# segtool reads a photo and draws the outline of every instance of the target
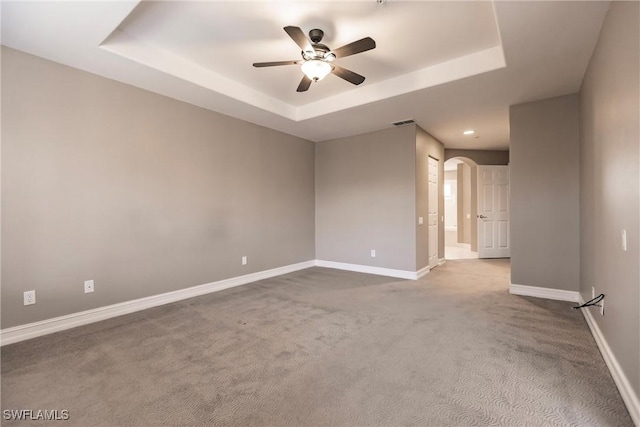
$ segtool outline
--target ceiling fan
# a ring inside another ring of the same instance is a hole
[[[325,45],[320,43],[324,35],[323,31],[319,29],[311,29],[308,39],[299,27],[288,26],[283,29],[302,50],[301,55],[303,59],[299,60],[268,62],[254,63],[253,67],[265,67],[287,65],[301,65],[301,69],[304,74],[296,92],[303,92],[308,90],[312,82],[317,82],[331,73],[355,85],[359,85],[365,80],[364,76],[332,63],[335,59],[345,57],[370,50],[376,47],[375,41],[369,37],[358,40],[334,50]]]

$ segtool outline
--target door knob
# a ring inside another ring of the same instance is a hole
[[[489,218],[487,216],[481,215],[477,215],[478,218],[483,219]]]

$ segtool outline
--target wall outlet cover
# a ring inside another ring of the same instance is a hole
[[[85,281],[84,282],[84,293],[90,293],[94,292],[94,281],[92,280],[87,280]]]
[[[24,305],[31,305],[36,303],[36,297],[35,290],[31,290],[29,291],[25,291],[23,296],[24,300]]]

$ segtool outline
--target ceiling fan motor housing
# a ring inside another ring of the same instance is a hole
[[[312,43],[313,52],[308,52],[302,51],[302,56],[304,60],[319,59],[326,58],[326,54],[330,52],[330,48],[324,44],[316,43]]]
[[[323,31],[319,29],[313,29],[309,31],[309,37],[314,44],[319,43],[322,39],[324,35]]]
[[[320,43],[324,35],[323,31],[319,29],[313,29],[309,31],[309,37],[312,43],[313,52],[308,52],[302,51],[302,56],[304,60],[317,59],[321,59],[325,58],[326,54],[330,52],[330,48],[325,45]]]

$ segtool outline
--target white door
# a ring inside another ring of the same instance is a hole
[[[478,258],[510,258],[510,213],[509,190],[509,166],[478,166],[478,187],[477,202],[478,210],[477,214],[478,228]]]
[[[429,243],[428,247],[429,267],[433,268],[437,266],[439,261],[438,254],[438,236],[439,232],[438,209],[438,171],[439,161],[430,157],[428,159],[428,235]]]

